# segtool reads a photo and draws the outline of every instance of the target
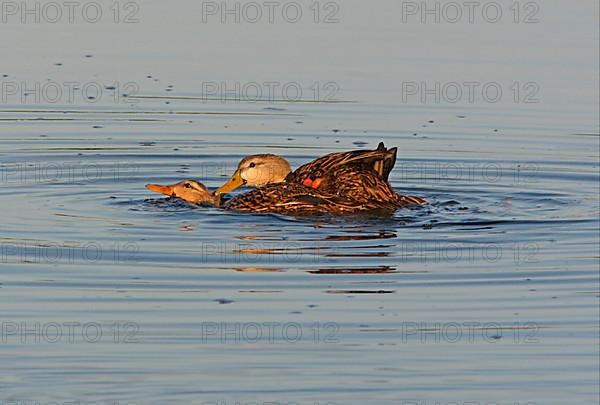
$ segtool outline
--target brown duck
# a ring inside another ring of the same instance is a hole
[[[419,197],[397,194],[387,181],[396,159],[397,148],[387,149],[381,142],[376,150],[362,150],[328,154],[300,167],[292,172],[289,163],[280,156],[270,154],[252,155],[243,159],[230,179],[212,195],[204,185],[193,180],[187,180],[171,185],[164,186],[153,184],[147,186],[150,190],[171,196],[178,197],[195,204],[206,204],[225,209],[258,212],[269,212],[296,215],[325,213],[335,215],[362,212],[392,212],[401,207],[426,204],[425,200]],[[220,196],[243,185],[258,187],[222,203]]]

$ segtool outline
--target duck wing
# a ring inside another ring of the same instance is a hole
[[[290,182],[301,183],[308,178],[313,179],[321,177],[325,174],[337,168],[344,166],[352,167],[356,170],[363,171],[372,171],[385,181],[387,181],[390,173],[395,164],[397,152],[397,147],[387,149],[382,141],[376,150],[358,150],[346,152],[341,152],[328,154],[321,157],[300,167],[286,177],[285,181]]]
[[[377,173],[370,171],[357,170],[357,168],[345,166],[335,170],[323,178],[318,188],[318,192],[327,196],[328,201],[361,207],[360,210],[369,209],[396,209],[403,206],[412,205],[421,205],[427,202],[420,197],[397,194],[388,182],[381,178]]]

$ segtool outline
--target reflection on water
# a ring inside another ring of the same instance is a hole
[[[396,273],[398,272],[396,268],[388,266],[378,266],[380,267],[367,268],[369,267],[361,268],[329,268],[321,269],[313,271],[309,271],[309,273],[314,274],[359,274]]]

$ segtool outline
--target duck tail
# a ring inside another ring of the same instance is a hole
[[[396,147],[388,149],[385,146],[383,142],[380,142],[378,146],[377,151],[382,152],[381,158],[375,161],[374,165],[374,169],[380,176],[380,177],[386,181],[388,181],[389,175],[393,168],[395,164],[397,153],[397,149]]]

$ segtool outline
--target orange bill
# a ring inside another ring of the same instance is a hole
[[[148,184],[147,183],[146,188],[154,192],[160,193],[165,195],[172,196],[174,192],[174,185],[164,185],[152,184]]]

